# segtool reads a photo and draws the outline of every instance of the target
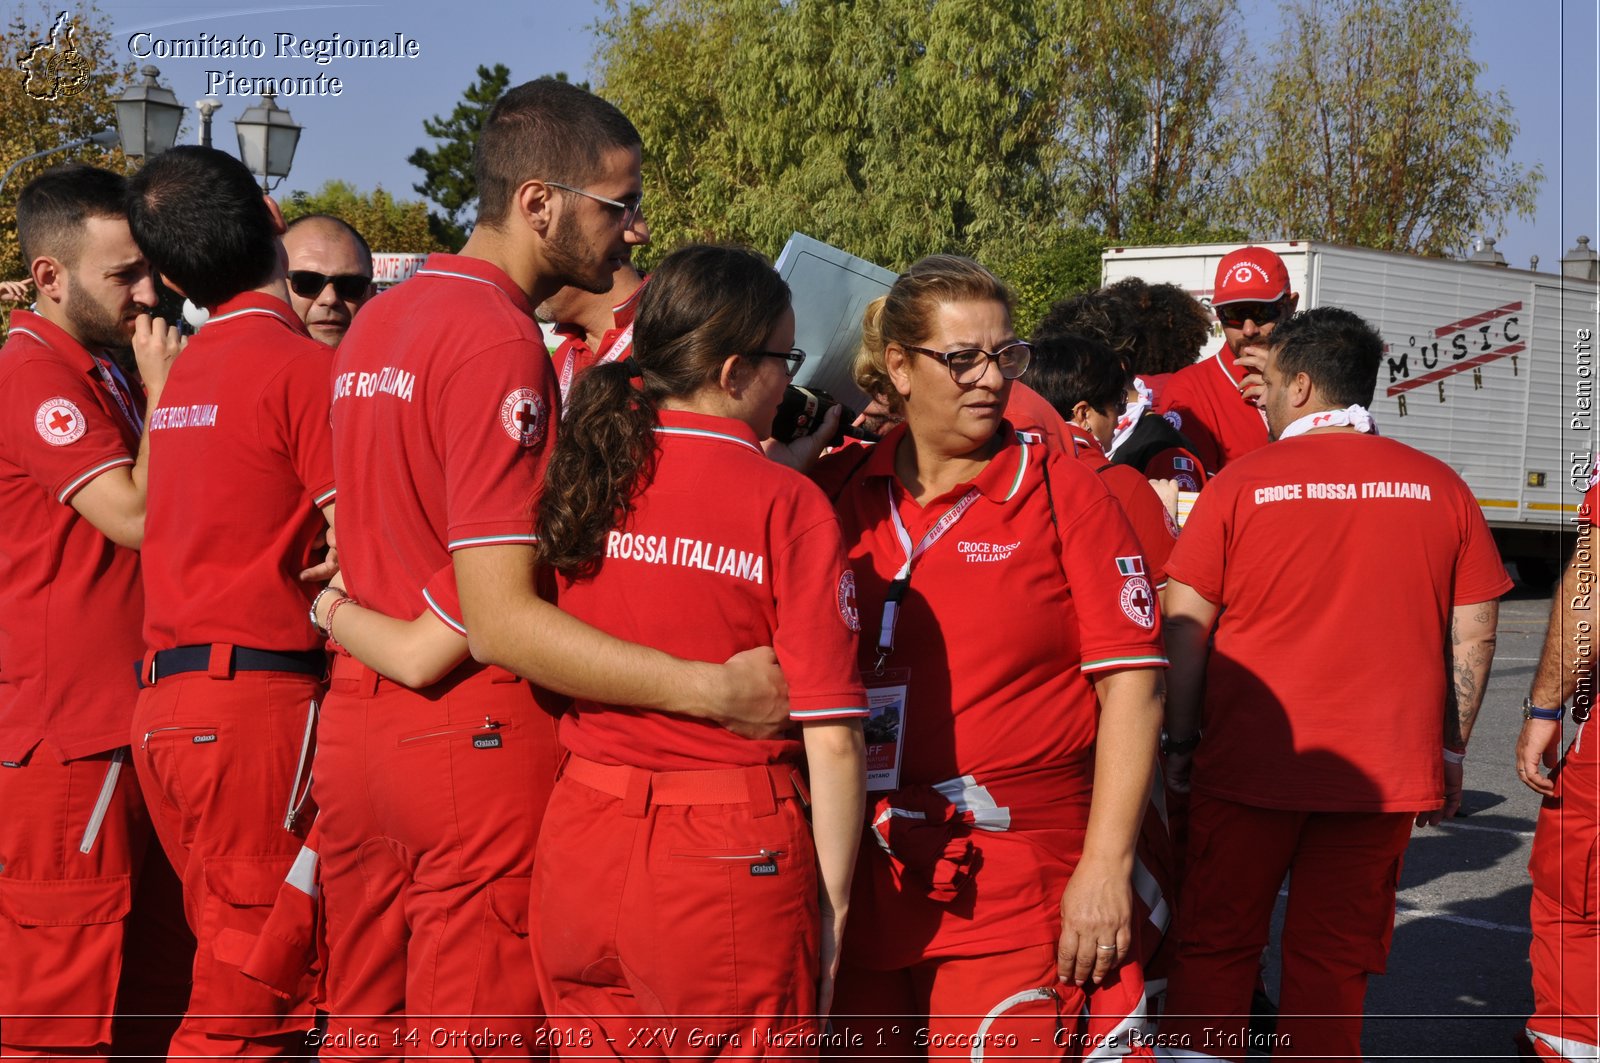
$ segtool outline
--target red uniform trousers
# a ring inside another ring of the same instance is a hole
[[[628,1059],[787,1058],[816,1056],[819,925],[816,860],[796,767],[787,765],[657,773],[570,757],[553,795],[536,860],[533,906],[540,988],[548,1010],[552,1049],[575,1057]]]
[[[1529,868],[1532,878],[1531,921],[1534,935],[1530,953],[1535,1012],[1528,1022],[1528,1032],[1540,1057],[1555,1059],[1595,1059],[1598,1043],[1596,1015],[1600,1010],[1600,882],[1597,878],[1597,846],[1600,842],[1600,765],[1592,755],[1578,756],[1571,750],[1556,775],[1556,794],[1544,802],[1538,817]],[[1584,733],[1582,740],[1594,741],[1595,735]]]
[[[1260,808],[1196,793],[1191,798],[1188,855],[1175,930],[1179,945],[1169,980],[1166,1012],[1160,1028],[1164,1045],[1190,1050],[1188,1058],[1244,1060],[1247,1048],[1271,1048],[1274,1058],[1312,1057],[1361,1063],[1360,1039],[1367,975],[1384,971],[1393,928],[1396,888],[1415,813],[1309,812]],[[1277,894],[1287,872],[1292,877],[1282,941],[1281,1011],[1274,1036],[1269,1041],[1249,1040],[1250,1004]]]
[[[315,780],[328,954],[328,1029],[320,1048],[323,1058],[536,1054],[541,1018],[529,944],[527,914],[534,845],[557,766],[555,721],[535,700],[530,685],[500,669],[482,669],[419,692],[400,687],[343,655],[336,658],[330,691],[320,724]]]
[[[1018,1059],[1085,1060],[1152,1057],[1143,1026],[1144,1009],[1143,974],[1137,961],[1131,960],[1114,970],[1099,987],[1058,983],[1056,943],[1045,943],[1010,952],[970,957],[933,958],[900,970],[879,971],[853,966],[841,968],[831,1020],[839,1043],[830,1053],[839,1058]]]
[[[158,846],[150,844],[150,822],[124,749],[61,763],[39,747],[18,767],[0,768],[0,1015],[0,1054],[7,1056],[162,1056],[187,1000],[193,942],[183,924],[177,882]],[[107,802],[89,853],[80,852],[87,828],[101,800]],[[105,786],[113,759],[119,765],[112,788]]]
[[[289,999],[274,994],[239,970],[259,936],[314,810],[302,808],[294,831],[285,828],[286,812],[303,799],[309,770],[308,726],[323,685],[310,676],[273,672],[239,672],[231,676],[225,666],[214,674],[193,671],[162,678],[139,694],[132,735],[134,763],[159,841],[183,883],[184,913],[197,941],[189,1012],[170,1043],[172,1056],[210,1058],[295,1055],[305,1051],[305,1032],[314,1025],[309,970]]]

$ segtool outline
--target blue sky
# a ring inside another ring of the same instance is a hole
[[[132,34],[146,30],[156,39],[193,38],[204,32],[218,37],[259,39],[268,53],[263,59],[129,57],[158,66],[166,83],[190,106],[207,91],[207,70],[230,70],[242,76],[337,76],[344,84],[340,97],[279,97],[305,130],[292,172],[279,193],[315,189],[331,178],[344,178],[363,190],[380,184],[395,195],[414,197],[411,187],[421,176],[403,160],[424,141],[422,118],[449,112],[480,64],[506,63],[515,82],[562,70],[578,81],[587,77],[595,42],[591,28],[604,6],[595,0],[387,0],[373,3],[275,4],[267,0],[212,0],[205,14],[179,0],[103,0],[101,8],[112,20],[117,46],[126,56]],[[1549,272],[1580,232],[1600,246],[1600,186],[1596,176],[1600,45],[1594,0],[1464,0],[1463,8],[1474,34],[1474,56],[1485,65],[1479,85],[1507,92],[1521,127],[1513,156],[1525,164],[1542,163],[1546,176],[1534,219],[1511,219],[1498,245],[1512,265],[1525,268],[1534,253]],[[334,35],[374,39],[401,34],[418,42],[417,59],[337,59],[326,65],[273,55],[279,32],[316,40]],[[1243,0],[1245,30],[1238,43],[1242,54],[1264,61],[1279,27],[1276,0]],[[213,129],[220,145],[233,147],[232,120],[256,100],[252,94],[225,97]],[[189,140],[199,119],[191,109]]]

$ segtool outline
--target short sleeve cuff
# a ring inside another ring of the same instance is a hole
[[[125,455],[100,462],[70,478],[57,493],[57,500],[63,504],[68,504],[73,496],[95,478],[113,468],[124,466],[133,466],[135,462],[133,458]]]
[[[1129,648],[1126,652],[1116,653],[1103,653],[1083,660],[1079,670],[1086,675],[1099,672],[1130,669],[1155,668],[1166,668],[1170,664],[1164,653],[1152,652],[1146,647],[1141,649]]]

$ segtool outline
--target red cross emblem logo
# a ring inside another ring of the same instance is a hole
[[[1120,604],[1126,616],[1145,629],[1153,629],[1155,616],[1154,597],[1148,582],[1143,576],[1134,576],[1125,581],[1120,598]]]
[[[65,397],[56,397],[47,400],[38,407],[35,418],[35,428],[46,443],[55,446],[64,446],[74,442],[83,436],[86,430],[86,423],[78,407]]]
[[[500,409],[500,419],[503,428],[512,440],[525,447],[535,446],[543,441],[547,422],[546,402],[531,388],[520,388],[509,393],[502,402]]]

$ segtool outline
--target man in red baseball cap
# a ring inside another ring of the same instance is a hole
[[[1213,475],[1229,462],[1268,442],[1265,418],[1252,402],[1259,389],[1267,342],[1276,324],[1296,311],[1299,294],[1290,290],[1289,274],[1281,258],[1268,248],[1247,245],[1224,256],[1218,264],[1211,300],[1227,342],[1215,355],[1174,373],[1160,397],[1160,409],[1188,437],[1208,474]]]

